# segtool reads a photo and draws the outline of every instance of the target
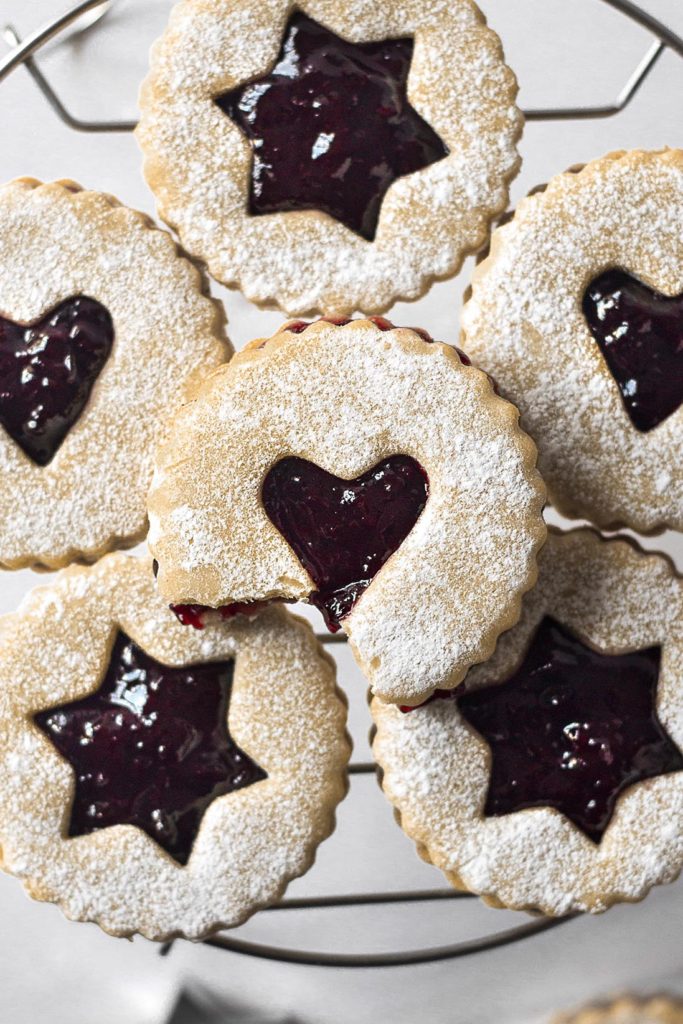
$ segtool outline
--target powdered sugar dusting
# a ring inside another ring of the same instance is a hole
[[[520,166],[516,148],[523,120],[515,105],[516,81],[504,62],[498,37],[486,27],[472,0],[438,0],[427,5],[417,0],[394,0],[377,6],[356,0],[341,5],[334,0],[308,0],[297,7],[341,36],[357,42],[412,35],[416,42],[408,86],[409,100],[449,147],[449,157],[393,184],[384,201],[375,242],[369,243],[332,218],[308,211],[251,217],[247,210],[251,149],[238,128],[213,104],[213,97],[264,73],[276,59],[290,6],[285,0],[183,0],[174,10],[166,33],[153,48],[150,74],[141,90],[138,137],[145,156],[145,173],[163,218],[178,230],[186,248],[206,263],[216,279],[239,286],[254,303],[275,303],[294,316],[315,309],[327,312],[380,311],[398,297],[417,298],[434,278],[455,274],[465,255],[482,245],[491,219],[506,206],[509,182]]]
[[[283,329],[264,346],[241,351],[226,368],[211,376],[195,399],[177,416],[169,443],[161,451],[150,496],[151,548],[160,566],[158,585],[168,601],[216,606],[237,601],[307,597],[315,587],[288,544],[267,517],[261,501],[261,485],[270,468],[290,453],[305,458],[341,478],[352,479],[393,454],[412,455],[428,473],[430,492],[427,506],[410,534],[377,575],[343,624],[364,672],[383,699],[416,704],[435,688],[456,686],[469,666],[491,654],[497,635],[516,621],[521,594],[534,582],[536,552],[546,533],[542,521],[543,488],[534,468],[535,448],[518,427],[516,409],[495,396],[485,375],[461,363],[453,348],[427,343],[411,330],[382,331],[369,321],[355,321],[341,327],[319,321],[297,336]]]
[[[371,707],[377,728],[373,751],[384,773],[383,787],[400,814],[403,828],[454,883],[514,909],[537,909],[555,916],[578,910],[600,912],[616,901],[641,899],[654,885],[674,880],[683,865],[683,772],[647,780],[621,794],[613,819],[598,847],[557,810],[538,807],[498,817],[482,816],[488,786],[490,753],[486,744],[462,718],[454,701],[439,701],[406,715],[375,700]],[[683,750],[683,585],[666,559],[645,555],[625,540],[605,542],[589,530],[580,530],[563,535],[553,531],[540,555],[538,586],[525,596],[520,624],[501,637],[492,659],[472,669],[465,680],[468,687],[490,685],[508,678],[520,664],[534,631],[545,614],[552,615],[587,642],[614,654],[655,644],[663,645],[657,704],[659,717],[674,742]]]
[[[178,934],[198,939],[220,925],[239,925],[252,911],[279,898],[287,882],[310,867],[316,847],[333,829],[335,807],[346,791],[344,770],[351,750],[344,731],[345,707],[335,690],[333,663],[320,650],[309,627],[280,608],[272,608],[253,621],[241,618],[229,623],[211,623],[201,634],[181,626],[155,591],[149,562],[112,554],[90,569],[72,568],[28,596],[17,613],[4,618],[0,666],[0,841],[5,869],[22,878],[29,892],[38,898],[59,903],[69,918],[97,921],[106,931],[125,935],[139,932],[156,940]],[[128,824],[69,839],[63,837],[73,783],[72,770],[30,720],[37,711],[88,695],[98,687],[106,667],[114,631],[118,626],[157,660],[176,665],[235,657],[235,674],[228,723],[235,742],[268,772],[268,779],[214,800],[204,817],[187,867],[181,867],[142,831]]]
[[[605,269],[618,266],[666,295],[683,293],[683,151],[615,153],[586,166],[581,172],[559,175],[544,191],[521,202],[513,220],[493,234],[491,254],[477,270],[463,318],[463,345],[479,364],[494,375],[506,396],[520,408],[522,423],[539,445],[539,465],[554,503],[566,514],[587,517],[603,527],[625,524],[644,533],[667,526],[683,530],[683,408],[648,433],[638,433],[628,417],[617,386],[583,316],[582,301],[586,286]]]
[[[102,194],[80,190],[78,186],[21,179],[0,188],[0,314],[20,322],[32,322],[66,299],[83,294],[102,302],[114,320],[114,346],[82,414],[48,467],[37,467],[5,433],[0,430],[0,510],[3,526],[0,542],[0,561],[11,568],[36,563],[56,567],[78,557],[94,558],[116,543],[130,544],[141,538],[146,528],[145,495],[151,475],[150,456],[161,437],[167,417],[204,373],[220,364],[231,351],[223,333],[223,313],[204,293],[199,271],[182,256],[168,233],[155,229],[151,221]]]

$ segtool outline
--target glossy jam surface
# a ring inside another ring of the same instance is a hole
[[[520,669],[506,682],[459,696],[458,703],[461,713],[489,744],[492,756],[491,774],[484,814],[496,817],[529,807],[552,806],[564,814],[595,843],[599,843],[611,819],[620,793],[642,780],[683,769],[683,757],[665,731],[656,713],[656,693],[662,648],[653,647],[615,657],[595,652],[549,616],[541,622]]]
[[[299,210],[319,210],[332,216],[369,241],[374,239],[383,198],[393,181],[444,158],[449,153],[441,139],[408,102],[406,86],[413,53],[413,40],[407,38],[359,44],[347,42],[302,13],[294,11],[287,25],[282,47],[274,68],[261,78],[216,97],[216,104],[238,125],[252,144],[253,156],[249,204],[252,215]]]
[[[612,269],[602,274],[589,285],[583,300],[583,311],[593,335],[620,390],[626,411],[637,430],[647,432],[655,428],[679,408],[683,399],[683,295],[668,297],[657,292],[621,269]]]
[[[35,715],[36,723],[75,770],[76,780],[68,834],[74,837],[122,823],[140,827],[180,864],[187,863],[205,811],[215,798],[265,779],[267,774],[236,745],[228,731],[227,718],[233,675],[233,662],[211,663],[173,669],[154,660],[121,632],[116,637],[109,666],[99,690],[87,698]]]
[[[330,630],[335,631],[376,574],[409,534],[426,505],[429,487],[426,473],[413,458],[395,454],[353,480],[344,480],[303,459],[290,457],[280,461],[272,468],[264,481],[262,499],[267,515],[295,552],[317,588],[309,597],[310,602],[320,609]]]
[[[52,459],[87,403],[93,386],[110,354],[114,338],[113,320],[105,307],[95,300],[80,296],[66,300],[40,320],[28,326],[0,317],[0,424],[33,462],[45,467]]]

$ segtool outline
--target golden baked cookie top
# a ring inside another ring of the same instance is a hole
[[[374,691],[385,700],[415,705],[437,688],[455,687],[471,665],[491,655],[498,635],[517,621],[522,593],[534,584],[537,551],[546,536],[542,515],[544,488],[536,471],[534,443],[518,428],[516,408],[497,396],[490,380],[452,347],[431,341],[424,333],[378,319],[288,323],[269,340],[256,340],[210,377],[175,418],[168,441],[160,450],[149,500],[151,550],[158,563],[159,592],[172,604],[222,606],[274,600],[308,600],[320,607],[332,628],[343,628]]]
[[[230,355],[221,307],[206,296],[202,276],[165,231],[158,230],[148,218],[119,204],[112,197],[65,182],[43,184],[31,179],[18,179],[0,189],[0,565],[12,568],[34,565],[55,568],[75,559],[93,560],[111,547],[139,542],[147,531],[145,497],[151,477],[151,455],[161,439],[170,413],[186,399],[199,379]]]
[[[335,667],[319,646],[309,626],[281,608],[271,607],[256,619],[209,624],[201,634],[183,627],[156,593],[150,561],[113,553],[90,568],[72,567],[27,596],[18,612],[0,622],[0,834],[4,869],[20,878],[31,896],[59,904],[70,919],[96,922],[111,934],[200,938],[220,927],[237,925],[262,906],[279,900],[287,883],[310,867],[317,845],[333,830],[335,808],[346,792],[345,768],[351,750],[345,731],[346,707],[335,687]]]
[[[484,244],[491,219],[506,207],[509,182],[519,167],[517,145],[523,119],[515,104],[517,83],[504,62],[500,42],[471,0],[440,0],[436,3],[404,0],[370,4],[356,0],[306,0],[293,11],[287,0],[184,0],[174,8],[167,31],[152,49],[150,73],[140,92],[141,121],[137,133],[144,156],[144,170],[162,217],[177,230],[185,247],[204,262],[217,280],[239,287],[252,302],[277,305],[291,315],[382,310],[398,297],[417,298],[435,280],[457,272],[465,255]]]
[[[503,394],[519,407],[523,424],[539,446],[539,465],[553,503],[566,515],[585,517],[603,528],[625,525],[644,533],[668,527],[683,529],[683,219],[683,150],[618,152],[552,179],[546,188],[521,201],[513,219],[493,234],[489,256],[477,269],[463,317],[463,346],[480,365],[495,376]]]
[[[492,658],[471,670],[457,694],[443,694],[409,713],[373,700],[372,711],[377,729],[373,750],[382,772],[382,784],[406,831],[426,858],[442,869],[453,885],[481,895],[489,904],[559,916],[575,911],[601,912],[616,902],[641,900],[653,886],[676,879],[683,863],[683,584],[667,558],[646,554],[625,539],[606,541],[589,529],[562,534],[552,529],[539,558],[539,583],[525,597],[519,624],[501,637]]]

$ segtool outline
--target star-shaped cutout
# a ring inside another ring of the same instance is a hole
[[[214,799],[267,778],[266,773],[237,746],[228,731],[227,718],[235,663],[229,661],[174,668],[157,662],[120,631],[116,636],[109,665],[99,690],[86,698],[38,713],[34,721],[73,768],[76,778],[68,835],[78,836],[121,823],[139,826],[181,865],[187,863],[205,811]]]
[[[252,144],[253,156],[249,202],[250,212],[255,215],[297,210],[319,210],[332,216],[369,241],[374,239],[383,198],[395,179],[427,167],[449,154],[445,144],[407,100],[407,83],[414,45],[410,38],[355,44],[339,37],[301,12],[295,11],[288,21],[280,54],[273,69],[262,77],[216,97],[215,102],[237,124]]]
[[[552,806],[562,813],[598,845],[612,817],[618,797],[629,787],[645,779],[682,770],[683,757],[657,718],[656,693],[662,649],[656,646],[621,655],[606,655],[593,650],[549,616],[541,622],[520,668],[504,683],[461,695],[457,700],[461,713],[489,744],[492,759],[485,814],[493,817],[532,807]]]

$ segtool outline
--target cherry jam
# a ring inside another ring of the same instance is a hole
[[[547,617],[540,624],[521,667],[507,681],[456,697],[462,715],[490,745],[492,764],[484,814],[490,816],[506,815],[524,808],[550,806],[561,812],[598,845],[610,823],[619,795],[629,787],[648,778],[683,770],[683,757],[657,718],[656,693],[662,650],[656,646],[621,655],[604,655],[590,648],[554,619]]]
[[[301,210],[318,210],[330,215],[370,242],[375,238],[381,206],[387,190],[396,179],[426,167],[448,155],[446,145],[407,100],[407,82],[415,44],[410,38],[355,44],[341,38],[301,12],[295,10],[287,24],[282,48],[273,69],[261,78],[218,96],[215,102],[251,142],[253,152],[248,210],[254,215]]]
[[[66,300],[40,320],[28,325],[0,317],[0,424],[31,460],[42,468],[49,464],[87,404],[94,384],[110,354],[114,339],[114,326],[109,312],[96,300],[80,296]]]
[[[409,456],[395,454],[353,480],[344,480],[303,459],[291,457],[281,460],[270,470],[263,484],[262,499],[267,515],[293,549],[317,587],[309,599],[322,613],[330,630],[334,632],[381,568],[407,537],[426,505],[429,491],[428,478],[423,468]]]
[[[636,429],[641,432],[650,432],[676,411],[683,400],[683,295],[668,297],[655,291],[622,269],[612,269],[602,274],[589,285],[583,300],[583,311],[591,331],[619,388],[626,411]]]
[[[230,738],[227,721],[234,666],[232,661],[173,668],[157,662],[120,631],[116,638],[106,674],[98,691],[86,698],[36,714],[35,722],[74,769],[76,782],[67,835],[78,836],[119,824],[132,824],[143,830],[180,864],[187,863],[205,811],[215,798],[264,780],[267,774]]]

